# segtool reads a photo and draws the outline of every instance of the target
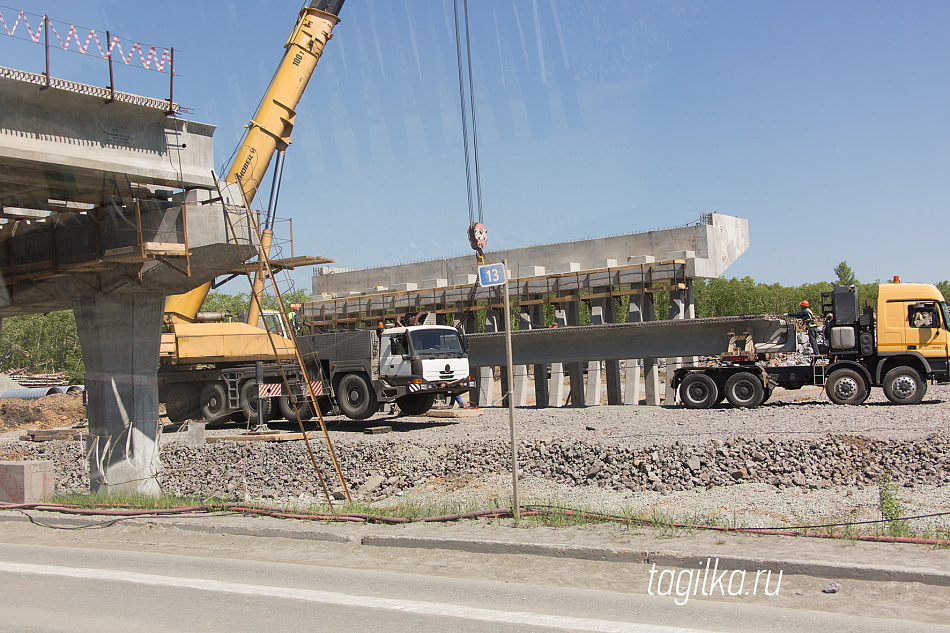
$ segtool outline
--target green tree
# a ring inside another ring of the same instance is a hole
[[[0,370],[27,368],[36,373],[48,373],[63,372],[70,383],[77,384],[84,382],[84,368],[74,315],[72,310],[7,318],[3,319],[0,331]]]
[[[859,283],[854,272],[853,271],[846,261],[842,261],[833,269],[836,276],[836,281],[837,285],[849,286],[856,285]]]

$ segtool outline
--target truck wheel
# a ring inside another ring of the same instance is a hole
[[[258,383],[254,380],[248,380],[241,386],[239,400],[242,414],[245,420],[252,423],[256,422],[258,417],[258,407],[262,407],[265,421],[268,419],[271,411],[271,398],[266,398],[262,399],[258,397]]]
[[[909,367],[896,367],[887,372],[883,381],[883,388],[886,396],[891,403],[898,404],[917,404],[922,400],[927,390],[927,384],[916,370]]]
[[[719,396],[718,388],[714,380],[706,374],[700,373],[690,373],[684,378],[679,387],[679,393],[681,401],[686,408],[695,409],[704,409],[711,408],[716,402]]]
[[[228,415],[227,402],[224,386],[218,382],[213,382],[205,385],[202,389],[199,397],[200,407],[200,412],[203,419],[210,421],[215,421],[223,418]]]
[[[185,384],[174,384],[169,387],[165,401],[166,409],[166,413],[170,421],[174,423],[180,423],[193,418],[199,413],[198,399],[195,390],[191,385]]]
[[[297,407],[293,407],[290,401],[290,397],[285,395],[278,398],[278,405],[281,417],[291,422],[296,422],[299,416],[300,421],[304,422],[310,420],[313,416],[313,412],[307,399],[303,395],[297,396]]]
[[[361,420],[369,418],[378,411],[379,405],[372,387],[367,378],[359,374],[347,374],[340,381],[337,392],[337,399],[341,412],[346,416],[354,420]]]
[[[762,402],[759,404],[763,404],[769,400],[773,392],[774,387],[770,385],[764,389]]]
[[[435,400],[435,394],[426,394],[417,393],[406,395],[396,399],[396,404],[405,415],[423,415],[431,408]]]
[[[729,377],[725,385],[726,397],[731,404],[736,407],[747,408],[753,408],[758,406],[762,403],[764,396],[764,387],[760,379],[754,374],[747,372],[738,372]]]
[[[825,389],[828,397],[833,403],[844,405],[857,405],[863,403],[868,395],[868,388],[863,377],[857,371],[850,369],[838,369],[829,376],[826,382]]]

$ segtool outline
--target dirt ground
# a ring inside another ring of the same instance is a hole
[[[55,394],[35,400],[9,399],[0,400],[0,433],[23,429],[48,429],[70,427],[83,423],[86,417],[86,412],[81,393],[72,394]]]

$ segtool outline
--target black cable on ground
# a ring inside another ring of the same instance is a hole
[[[511,509],[505,508],[427,517],[396,517],[363,513],[293,513],[281,508],[259,507],[235,503],[213,504],[156,509],[135,509],[126,506],[122,509],[91,509],[59,504],[0,504],[0,510],[15,510],[25,514],[26,510],[42,511],[85,516],[104,516],[119,517],[108,525],[90,525],[85,528],[108,527],[124,519],[203,513],[247,514],[289,519],[334,522],[353,522],[391,524],[422,522],[445,522],[481,518],[509,518],[513,516]],[[900,518],[785,527],[736,527],[668,522],[662,525],[676,528],[724,531],[765,535],[827,538],[934,545],[950,545],[950,539],[929,539],[910,537],[853,534],[811,531],[816,529],[890,523],[946,516],[950,516],[950,511]],[[573,516],[612,522],[650,526],[654,521],[548,505],[526,505],[521,508],[521,516],[543,516],[550,515]],[[28,515],[35,524],[45,527],[58,527],[40,524]],[[84,529],[82,526],[57,529]]]

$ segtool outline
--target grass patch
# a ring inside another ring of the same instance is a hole
[[[56,495],[50,499],[50,503],[71,506],[86,509],[119,508],[150,510],[176,508],[174,507],[207,505],[214,506],[222,506],[228,502],[216,498],[178,497],[170,495],[151,496],[138,493],[113,492],[105,494],[84,494]]]

